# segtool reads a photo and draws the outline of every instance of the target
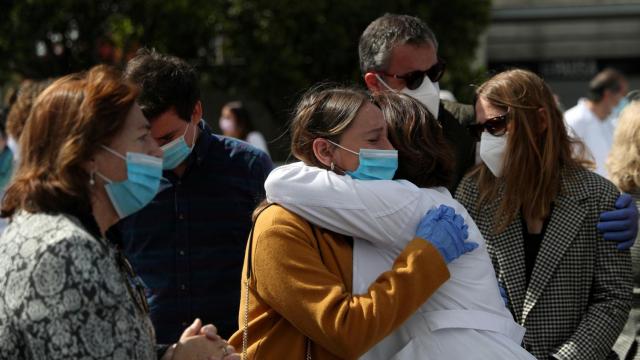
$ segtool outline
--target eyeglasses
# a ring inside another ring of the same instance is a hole
[[[392,74],[384,72],[379,72],[383,75],[403,80],[405,83],[407,88],[411,90],[415,90],[421,86],[425,78],[425,76],[429,78],[432,82],[436,82],[440,80],[444,74],[446,66],[445,60],[438,58],[438,62],[432,66],[428,69],[423,71],[421,70],[413,71],[402,75]]]
[[[483,123],[472,124],[467,126],[471,136],[477,141],[479,141],[481,137],[482,132],[486,130],[489,133],[494,136],[502,136],[506,133],[507,129],[508,117],[508,111],[507,113],[494,117],[488,119]]]

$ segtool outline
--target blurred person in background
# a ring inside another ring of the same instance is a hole
[[[464,178],[456,193],[456,197],[470,213],[484,237],[500,282],[504,284],[509,300],[509,306],[517,322],[527,329],[524,338],[524,347],[539,359],[572,359],[579,360],[615,358],[612,348],[627,319],[631,304],[631,260],[628,251],[616,250],[616,242],[607,241],[597,229],[596,224],[601,213],[612,210],[619,195],[617,188],[609,181],[586,169],[587,162],[576,150],[581,144],[570,136],[548,85],[537,75],[525,70],[511,70],[497,74],[477,88],[476,117],[478,123],[471,128],[480,139],[480,154],[483,162]]]
[[[615,130],[613,144],[607,162],[607,167],[611,180],[622,191],[628,193],[634,198],[636,205],[640,207],[640,91],[635,90],[626,97],[628,104],[622,110]],[[640,359],[640,352],[638,348],[640,341],[640,245],[637,240],[631,250],[634,287],[633,292],[633,306],[624,329],[614,347],[621,359]]]
[[[31,109],[39,94],[52,83],[52,79],[40,80],[28,80],[23,81],[20,85],[15,96],[15,101],[10,105],[10,109],[7,117],[6,128],[6,132],[8,136],[7,144],[13,153],[15,163],[20,160],[19,142],[23,129],[29,117]]]
[[[232,101],[224,105],[221,110],[221,116],[219,120],[219,125],[224,135],[245,141],[269,155],[267,143],[263,135],[254,129],[248,110],[241,101]]]
[[[38,97],[20,140],[23,157],[2,202],[1,215],[12,219],[0,241],[0,278],[4,284],[0,289],[0,360],[41,359],[157,359],[166,360],[216,358],[239,359],[231,347],[216,334],[215,327],[195,321],[178,337],[175,345],[157,345],[139,280],[117,246],[106,235],[107,229],[121,217],[138,211],[152,199],[160,185],[162,172],[162,152],[150,134],[149,125],[135,101],[138,91],[133,84],[122,81],[120,73],[105,66],[97,66],[87,72],[68,75],[56,81]]]
[[[587,98],[581,98],[576,105],[565,112],[564,116],[573,133],[584,143],[592,156],[596,166],[595,172],[602,176],[607,177],[605,163],[613,142],[614,122],[611,115],[619,104],[624,104],[623,99],[628,90],[628,82],[621,73],[613,69],[608,68],[600,72],[590,81]]]
[[[240,279],[247,237],[251,228],[251,215],[256,206],[264,197],[264,182],[273,165],[265,153],[242,141],[214,134],[202,118],[203,111],[196,69],[185,61],[176,57],[144,49],[128,62],[124,74],[125,78],[140,86],[141,90],[138,102],[151,127],[151,136],[163,149],[163,175],[169,182],[144,209],[123,219],[113,230],[114,236],[120,239],[124,252],[144,282],[158,342],[165,343],[178,336],[195,316],[207,323],[214,323],[220,335],[226,338],[236,330],[240,296]]]

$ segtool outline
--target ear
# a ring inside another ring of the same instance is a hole
[[[333,161],[334,146],[325,139],[321,138],[317,138],[313,140],[312,147],[315,157],[324,165],[328,168],[330,168]]]
[[[202,102],[198,100],[195,105],[192,113],[191,120],[191,124],[195,125],[199,124],[198,123],[202,118],[203,113]]]
[[[367,72],[364,76],[364,80],[367,87],[371,92],[378,92],[386,90],[386,87],[380,82],[376,73],[372,72]]]

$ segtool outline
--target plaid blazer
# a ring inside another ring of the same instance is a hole
[[[622,330],[630,310],[632,294],[631,262],[629,251],[618,251],[614,243],[605,241],[595,227],[602,211],[611,210],[619,194],[615,186],[605,179],[585,169],[563,169],[561,180],[561,191],[554,203],[554,208],[537,257],[528,287],[525,278],[524,240],[520,214],[513,220],[503,232],[497,234],[493,231],[494,217],[501,201],[501,197],[478,206],[479,192],[476,179],[468,176],[463,179],[456,193],[456,197],[468,210],[484,237],[498,278],[507,291],[510,309],[518,323],[527,329],[524,340],[524,347],[539,359],[605,359],[611,356],[618,357],[610,351],[618,335]]]

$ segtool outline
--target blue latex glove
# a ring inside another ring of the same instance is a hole
[[[509,301],[507,293],[505,288],[498,282],[499,291],[504,303],[505,307],[509,308],[508,307],[509,305]]]
[[[617,249],[622,250],[628,249],[634,244],[638,231],[638,210],[635,203],[630,195],[622,193],[615,204],[616,210],[605,212],[600,215],[600,221],[597,225],[597,229],[602,232],[605,240],[618,242]]]
[[[477,248],[478,244],[471,242],[464,243],[468,236],[468,227],[461,216],[455,213],[454,209],[444,205],[439,206],[441,207],[429,210],[425,216],[421,219],[416,232],[416,236],[426,240],[436,247],[444,259],[447,264],[464,254]]]

